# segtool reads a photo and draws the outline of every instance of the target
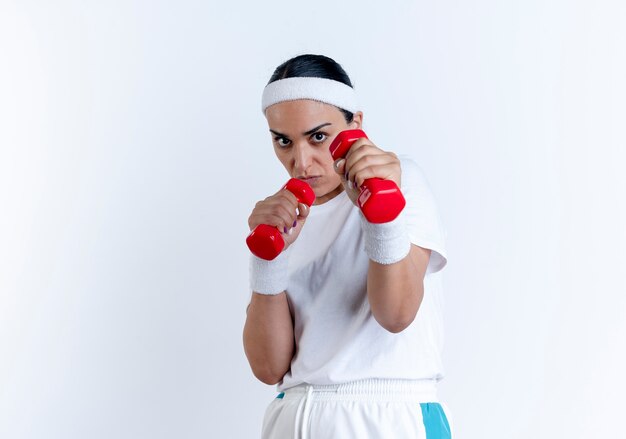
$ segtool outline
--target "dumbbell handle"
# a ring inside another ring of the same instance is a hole
[[[264,224],[260,224],[253,229],[246,239],[246,242],[251,252],[258,257],[267,260],[274,260],[283,250],[285,245],[284,240],[280,232],[276,227]],[[312,188],[304,181],[292,178],[283,187],[291,192],[295,195],[299,202],[305,204],[310,207],[315,200],[315,194]]]
[[[360,188],[360,193],[357,199],[357,203],[367,220],[372,223],[385,223],[394,220],[400,213],[406,205],[406,201],[396,183],[391,180],[387,180],[379,178],[372,178],[364,181]],[[354,142],[361,138],[367,138],[367,135],[362,130],[357,129],[353,130],[346,130],[339,133],[329,147],[333,160],[337,160],[345,157]]]

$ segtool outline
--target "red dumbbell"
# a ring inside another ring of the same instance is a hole
[[[264,224],[260,224],[248,235],[246,242],[251,252],[258,257],[267,260],[273,260],[281,253],[284,248],[285,243],[280,232],[276,227]],[[310,207],[316,199],[315,194],[312,188],[305,182],[299,179],[291,178],[283,188],[288,190],[295,195],[299,203],[303,203]]]
[[[396,183],[391,180],[387,180],[378,178],[372,178],[364,181],[360,188],[360,192],[357,202],[367,220],[372,223],[384,223],[389,222],[395,219],[406,205],[406,201]],[[367,138],[367,135],[362,130],[357,129],[353,130],[346,130],[339,133],[329,147],[332,156],[334,160],[344,158],[354,142],[361,138]]]

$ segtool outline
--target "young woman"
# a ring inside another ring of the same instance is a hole
[[[262,439],[397,438],[450,439],[451,425],[448,408],[437,398],[437,383],[444,377],[440,354],[443,340],[441,270],[446,264],[445,233],[428,183],[416,162],[380,148],[372,141],[363,137],[354,143],[345,158],[334,161],[328,147],[337,134],[348,129],[362,129],[363,118],[350,79],[338,63],[321,55],[300,55],[278,66],[263,92],[262,109],[269,126],[275,154],[291,177],[303,180],[313,188],[317,199],[310,208],[300,203],[292,193],[283,189],[256,204],[248,220],[251,230],[261,223],[279,227],[286,247],[272,262],[250,255],[251,298],[243,334],[244,349],[254,375],[264,383],[277,385],[278,395],[266,409],[262,430]],[[355,203],[363,181],[375,177],[392,180],[400,187],[407,203],[401,214],[390,223],[370,224]]]

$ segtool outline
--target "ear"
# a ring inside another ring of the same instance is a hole
[[[361,129],[362,125],[363,117],[363,113],[362,111],[358,111],[354,114],[353,121],[348,126],[352,129]]]

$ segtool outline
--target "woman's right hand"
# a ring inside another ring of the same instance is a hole
[[[248,223],[251,231],[260,224],[275,226],[280,231],[285,243],[285,250],[296,240],[304,224],[309,213],[310,209],[306,204],[299,203],[295,195],[286,189],[281,189],[275,194],[257,202],[251,214],[248,219]]]

